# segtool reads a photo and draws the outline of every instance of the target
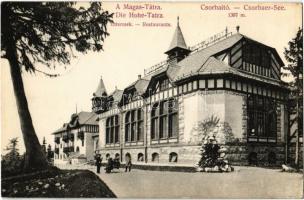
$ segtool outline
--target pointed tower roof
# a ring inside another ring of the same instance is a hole
[[[98,97],[103,97],[101,96],[107,95],[106,89],[102,78],[101,76],[100,81],[95,93],[93,94]]]
[[[176,48],[180,48],[183,49],[188,50],[187,46],[182,33],[181,29],[179,25],[179,17],[177,17],[177,26],[173,36],[173,38],[170,44],[169,48],[165,53],[167,54],[172,50]]]

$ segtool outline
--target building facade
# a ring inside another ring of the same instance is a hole
[[[54,165],[67,164],[67,163],[72,164],[83,163],[94,160],[95,151],[98,149],[99,128],[97,120],[97,115],[92,112],[82,112],[72,115],[69,123],[64,123],[63,126],[54,132],[53,131],[55,145],[54,154]]]
[[[236,164],[273,165],[284,163],[284,154],[285,134],[287,127],[287,118],[284,103],[289,91],[280,78],[280,69],[284,64],[275,49],[239,33],[239,26],[236,34],[225,31],[222,36],[211,41],[205,41],[192,48],[187,47],[178,23],[169,49],[165,52],[168,56],[167,60],[146,70],[143,77],[139,75],[137,80],[122,90],[117,89],[111,94],[107,93],[102,78],[92,100],[93,110],[98,116],[99,130],[99,151],[104,158],[113,157],[119,157],[123,163],[126,157],[130,157],[133,163],[142,164],[147,163],[161,165],[196,165],[200,158],[202,139],[206,134],[213,134],[219,144],[227,147],[228,151],[227,158]]]

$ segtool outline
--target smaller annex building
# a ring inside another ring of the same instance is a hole
[[[74,114],[72,114],[71,119],[60,128],[54,132],[53,131],[55,145],[54,156],[54,164],[57,165],[71,163],[69,164],[74,164],[81,163],[89,161],[94,160],[94,153],[98,146],[99,128],[97,120],[97,115],[93,112],[81,112]]]

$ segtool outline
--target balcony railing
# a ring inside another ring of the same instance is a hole
[[[70,133],[63,135],[62,140],[66,143],[69,141],[74,141],[74,134]]]

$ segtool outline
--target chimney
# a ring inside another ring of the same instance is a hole
[[[237,33],[239,33],[240,28],[239,24],[238,26],[236,26]]]
[[[142,79],[141,78],[141,75],[138,75],[138,80]]]

